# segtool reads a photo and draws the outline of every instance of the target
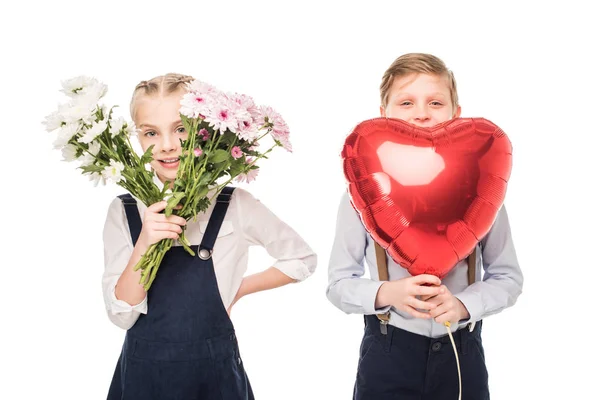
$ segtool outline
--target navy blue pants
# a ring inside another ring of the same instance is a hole
[[[365,316],[365,331],[360,350],[360,356],[354,394],[354,400],[447,400],[458,399],[459,387],[455,354],[449,336],[434,339],[414,334],[392,326],[388,326],[388,335],[382,335],[380,328],[380,323],[375,315]],[[488,378],[481,338],[481,320],[472,333],[467,329],[461,329],[453,334],[459,355],[462,378],[462,400],[489,400]]]

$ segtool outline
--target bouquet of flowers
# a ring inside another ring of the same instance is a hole
[[[65,161],[80,161],[80,168],[95,184],[113,182],[124,188],[147,206],[162,200],[167,200],[166,215],[175,214],[188,220],[195,219],[198,213],[205,211],[224,186],[233,180],[250,182],[255,179],[258,172],[257,160],[264,158],[276,147],[282,147],[291,152],[288,126],[279,114],[270,107],[256,105],[251,97],[243,94],[225,93],[204,82],[194,81],[187,85],[187,91],[181,101],[180,117],[188,133],[187,139],[181,143],[182,149],[177,176],[174,182],[166,182],[161,190],[153,181],[154,174],[148,166],[152,159],[152,145],[140,157],[134,150],[129,138],[137,131],[134,123],[113,115],[114,107],[108,108],[100,103],[107,90],[107,86],[93,78],[82,76],[62,82],[63,92],[70,97],[70,102],[59,105],[58,110],[48,115],[44,122],[47,132],[57,132],[54,149],[61,149]],[[147,290],[151,287],[163,257],[173,244],[173,239],[164,239],[152,245],[137,264],[135,270],[142,269],[140,284]],[[264,152],[258,150],[261,140],[269,135],[275,143]],[[178,240],[191,256],[195,255],[183,231]]]

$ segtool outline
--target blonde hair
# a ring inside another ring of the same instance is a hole
[[[137,84],[134,90],[130,104],[130,114],[132,119],[134,119],[136,102],[141,96],[146,96],[159,95],[159,96],[171,94],[181,89],[185,89],[186,84],[191,82],[195,79],[191,76],[175,73],[167,73],[167,74],[155,77],[147,81],[145,80]]]
[[[457,85],[453,73],[449,70],[441,59],[433,55],[422,53],[407,53],[397,58],[385,72],[382,78],[380,89],[381,106],[385,108],[387,105],[389,95],[389,91],[396,77],[400,77],[416,73],[421,73],[432,74],[442,76],[447,78],[449,84],[453,113],[457,110],[459,104],[458,100]]]

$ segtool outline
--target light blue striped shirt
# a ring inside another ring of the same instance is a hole
[[[462,301],[470,315],[470,319],[453,325],[453,330],[464,327],[471,322],[475,322],[513,305],[522,291],[523,275],[518,263],[512,239],[506,207],[502,206],[491,229],[478,247],[476,280],[474,284],[468,285],[466,260],[460,261],[442,281],[457,298]],[[373,314],[386,312],[390,307],[375,310],[375,298],[380,286],[373,239],[367,232],[350,201],[349,195],[345,192],[340,204],[337,219],[336,233],[330,258],[328,278],[327,297],[337,307],[346,313]],[[391,307],[390,324],[401,329],[432,338],[443,336],[447,333],[446,328],[432,319],[415,318],[404,312]],[[398,265],[388,256],[389,280],[396,280],[410,276],[406,269]],[[365,259],[371,278],[362,277],[366,274],[364,264]]]

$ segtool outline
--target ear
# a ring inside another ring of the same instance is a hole
[[[454,116],[452,117],[455,118],[459,118],[461,114],[461,107],[459,106],[458,105]]]
[[[385,108],[382,106],[380,106],[380,113],[381,117],[386,118]]]

